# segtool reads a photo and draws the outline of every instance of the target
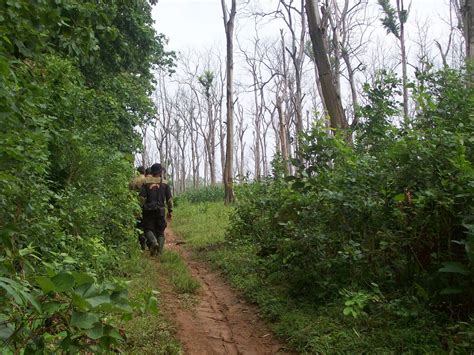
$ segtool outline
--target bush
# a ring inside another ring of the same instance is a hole
[[[317,125],[305,136],[301,151],[303,164],[297,165],[296,175],[283,178],[277,168],[274,179],[241,186],[237,191],[238,200],[228,233],[229,241],[245,239],[257,247],[257,253],[266,267],[266,274],[287,286],[294,297],[301,297],[323,304],[344,294],[364,295],[372,294],[373,283],[387,297],[384,302],[409,294],[429,308],[443,310],[459,319],[467,319],[474,305],[474,237],[472,224],[474,187],[473,153],[474,113],[473,88],[464,84],[464,72],[447,70],[437,73],[424,73],[413,88],[419,109],[407,128],[395,125],[398,104],[393,96],[399,84],[394,76],[382,73],[373,84],[364,86],[367,103],[360,111],[361,121],[354,133],[354,145],[348,145],[342,134],[328,135],[325,127]]]
[[[130,241],[134,239],[135,227],[134,213],[138,210],[136,198],[128,189],[128,182],[133,173],[132,156],[141,141],[134,129],[154,114],[154,106],[148,95],[152,88],[152,67],[161,63],[164,57],[161,39],[153,30],[150,4],[146,0],[130,3],[114,1],[106,4],[94,1],[42,2],[18,0],[2,2],[0,48],[0,245],[0,346],[5,353],[106,352],[114,348],[121,336],[112,321],[112,314],[130,311],[123,288],[110,280],[122,272],[123,263],[131,257]]]

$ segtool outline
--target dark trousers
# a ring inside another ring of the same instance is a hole
[[[164,232],[166,228],[167,224],[164,216],[160,216],[159,212],[143,212],[143,228],[144,232],[151,231],[157,237],[164,237]]]

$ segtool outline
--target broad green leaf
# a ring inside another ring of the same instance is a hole
[[[64,263],[69,264],[75,264],[78,262],[75,259],[69,256],[66,256],[63,260]]]
[[[102,304],[111,302],[111,300],[108,294],[104,294],[96,296],[89,298],[84,299],[90,304],[92,308],[94,308]]]
[[[75,312],[72,314],[71,321],[71,326],[74,326],[83,329],[91,329],[94,325],[95,323],[99,321],[99,317],[95,314],[80,312]]]
[[[42,313],[41,304],[40,306],[39,302],[35,299],[36,298],[29,293],[21,290],[20,292],[22,296],[25,300],[29,301],[32,306],[40,313]]]
[[[0,323],[0,340],[2,340],[2,344],[5,341],[14,333],[15,329],[8,323]]]
[[[23,299],[20,294],[21,289],[19,288],[19,284],[18,284],[12,280],[5,278],[0,278],[0,287],[2,288],[14,299],[17,304],[24,304]]]
[[[73,305],[82,310],[86,310],[90,308],[90,304],[80,295],[76,293],[73,292],[72,295],[72,301]]]
[[[105,334],[108,335],[108,336],[118,340],[122,340],[123,338],[117,330],[118,329],[116,329],[109,325],[107,325],[105,330]]]
[[[36,282],[40,288],[41,288],[44,293],[48,293],[56,290],[56,286],[55,285],[51,280],[51,279],[45,276],[39,276],[37,277],[36,278]]]
[[[76,282],[76,286],[80,286],[84,284],[93,284],[94,282],[94,278],[90,275],[86,273],[80,272],[73,272],[72,274]]]
[[[94,325],[94,327],[93,328],[86,330],[86,335],[90,338],[96,340],[102,337],[104,333],[104,331],[102,323],[98,322]]]
[[[60,310],[62,305],[64,304],[62,304],[58,302],[50,302],[43,304],[42,307],[44,311],[45,312],[49,314],[53,314]]]
[[[54,290],[57,292],[63,292],[71,289],[74,285],[74,277],[69,273],[60,273],[52,278],[52,280],[54,284],[56,289]]]

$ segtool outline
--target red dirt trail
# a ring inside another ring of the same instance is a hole
[[[162,305],[165,314],[170,321],[174,323],[177,329],[177,337],[181,342],[185,354],[197,355],[226,354],[292,354],[273,335],[259,318],[257,308],[243,301],[235,293],[224,281],[220,275],[210,269],[205,263],[194,260],[186,249],[181,246],[173,232],[168,228],[166,232],[166,242],[165,249],[177,251],[186,263],[193,277],[199,282],[201,286],[196,296],[196,300],[191,306],[178,297],[167,282],[160,276]]]

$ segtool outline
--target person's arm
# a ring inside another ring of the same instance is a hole
[[[171,219],[172,217],[173,204],[172,199],[171,190],[169,186],[170,185],[166,185],[165,193],[166,197],[166,201],[168,210],[168,214],[167,215],[168,219]]]

